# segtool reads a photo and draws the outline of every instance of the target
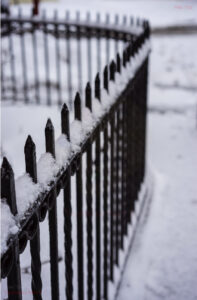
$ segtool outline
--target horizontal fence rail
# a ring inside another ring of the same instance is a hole
[[[17,223],[18,231],[8,236],[6,249],[1,256],[1,278],[7,278],[8,299],[24,299],[21,278],[20,255],[25,251],[29,239],[31,263],[31,292],[33,299],[43,299],[43,292],[42,263],[40,249],[43,245],[40,234],[40,227],[47,214],[49,223],[50,288],[51,299],[56,300],[60,299],[60,282],[65,281],[64,299],[98,299],[109,299],[109,282],[115,282],[115,266],[120,267],[120,251],[125,250],[124,238],[128,235],[128,227],[133,224],[132,215],[135,211],[137,199],[145,176],[147,94],[148,64],[148,49],[145,53],[143,59],[139,62],[133,75],[129,74],[133,62],[142,55],[142,48],[148,43],[150,32],[148,21],[138,21],[139,30],[133,33],[116,23],[116,27],[98,24],[84,22],[58,21],[56,16],[56,21],[43,18],[36,19],[14,18],[2,18],[2,27],[5,37],[9,39],[9,52],[13,53],[13,36],[19,34],[23,58],[25,60],[24,35],[30,30],[33,46],[37,43],[34,34],[38,27],[44,34],[45,56],[45,67],[49,68],[49,56],[47,43],[48,35],[53,34],[56,38],[56,52],[57,79],[60,84],[59,70],[63,63],[59,60],[59,40],[65,33],[69,54],[71,49],[68,42],[71,37],[78,42],[84,34],[87,39],[87,50],[93,36],[97,38],[96,49],[100,49],[101,32],[105,40],[107,62],[103,67],[99,62],[102,57],[98,57],[98,66],[104,71],[97,74],[93,83],[92,74],[92,64],[88,66],[89,81],[84,88],[79,79],[80,94],[77,92],[73,103],[67,102],[62,105],[64,97],[59,84],[59,96],[57,104],[62,106],[60,119],[62,138],[70,151],[66,161],[58,169],[54,178],[38,195],[34,202],[21,218],[19,217],[16,197],[14,173],[8,160],[4,157],[1,170],[1,195],[4,205],[8,205],[14,219]],[[38,174],[39,164],[36,159],[36,146],[29,135],[24,148],[26,172],[32,180],[32,184],[39,185]],[[46,153],[55,163],[57,159],[55,132],[52,122],[48,119],[45,129],[45,137]],[[117,51],[114,61],[108,61],[108,43],[110,38],[123,39],[123,48],[121,56]],[[63,213],[64,217],[63,232],[64,236],[59,236],[57,200],[63,190]],[[64,278],[60,277],[58,249],[60,240],[64,239],[64,258],[65,274]],[[37,54],[35,46],[33,55],[35,66],[35,93],[34,98],[40,104],[39,97],[40,83],[36,74],[37,62]],[[11,63],[12,85],[12,92],[17,94],[17,84],[15,75],[16,67],[13,59]],[[76,146],[73,138],[73,128],[86,131]],[[51,83],[47,77],[47,104],[52,104]],[[27,80],[24,84],[25,102],[30,97]],[[78,57],[78,73],[82,72],[81,53]],[[23,60],[23,79],[25,80],[28,70]],[[70,125],[70,112],[71,106],[74,111],[74,120]],[[114,90],[120,85],[121,78],[124,83],[118,93],[114,94]],[[76,234],[76,252],[74,251],[73,230]],[[93,120],[90,127],[87,126],[86,116]],[[53,24],[52,33],[48,26]],[[61,31],[58,26],[66,26]],[[70,76],[72,66],[67,71]],[[73,86],[70,80],[68,86]],[[75,186],[72,183],[75,176]],[[83,101],[82,90],[85,96]],[[30,24],[30,29],[26,24]],[[80,47],[78,43],[78,52]]]

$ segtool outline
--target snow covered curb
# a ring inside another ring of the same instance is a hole
[[[2,218],[1,224],[3,233],[1,237],[1,255],[4,254],[7,249],[7,241],[10,236],[17,233],[20,229],[20,222],[26,212],[35,202],[40,194],[45,192],[50,189],[50,185],[55,179],[57,175],[61,170],[62,168],[66,168],[72,156],[76,153],[80,151],[80,146],[85,139],[96,126],[100,119],[109,111],[111,107],[116,101],[119,95],[123,92],[129,81],[134,77],[136,72],[146,58],[150,50],[150,41],[146,39],[146,41],[136,55],[130,59],[125,68],[122,68],[121,73],[115,73],[115,81],[109,81],[109,94],[105,90],[101,90],[101,103],[97,99],[93,99],[92,112],[87,108],[82,108],[82,121],[75,120],[71,123],[70,130],[71,141],[69,142],[66,136],[62,134],[55,142],[56,156],[55,160],[50,153],[46,153],[42,154],[37,164],[38,182],[36,185],[27,173],[19,177],[15,182],[17,207],[18,209],[18,214],[14,217],[11,213],[8,206],[4,201],[1,207]]]

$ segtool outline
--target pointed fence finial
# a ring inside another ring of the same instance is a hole
[[[3,160],[1,170],[1,198],[5,198],[8,204],[13,215],[15,215],[18,213],[17,210],[16,199],[15,186],[14,173],[11,166],[6,157],[4,157]]]
[[[81,120],[81,100],[80,95],[77,91],[75,98],[74,105],[75,119],[79,120],[80,122]]]
[[[48,119],[47,122],[45,129],[45,136],[46,148],[46,152],[47,152],[51,153],[54,158],[55,158],[55,144],[54,129],[53,125],[50,119]]]
[[[25,145],[24,149],[25,157],[26,167],[26,171],[32,178],[35,184],[36,182],[37,184],[37,173],[36,156],[36,147],[30,135],[28,135]]]
[[[117,57],[116,61],[117,65],[117,72],[121,73],[121,61],[119,53],[117,53]]]
[[[64,103],[62,107],[61,114],[61,126],[62,134],[65,134],[67,137],[68,141],[70,141],[70,131],[69,116],[69,111],[67,105]]]
[[[113,80],[114,82],[115,78],[116,65],[113,59],[110,65],[110,80]]]
[[[92,102],[91,91],[91,87],[89,81],[86,86],[85,93],[85,99],[87,108],[91,109],[89,110],[92,111]]]
[[[99,73],[97,73],[95,80],[95,98],[97,98],[100,102],[100,80]]]
[[[104,69],[104,74],[103,78],[104,82],[102,83],[104,83],[104,87],[108,92],[108,66],[106,65]]]

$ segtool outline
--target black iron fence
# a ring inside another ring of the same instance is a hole
[[[42,283],[40,249],[45,241],[40,241],[40,224],[45,218],[48,211],[49,227],[49,236],[51,292],[51,298],[55,300],[59,299],[59,288],[58,239],[63,238],[58,236],[57,197],[63,189],[64,217],[64,252],[65,274],[65,299],[73,299],[73,290],[75,285],[78,294],[77,299],[108,299],[108,291],[109,281],[114,281],[114,267],[120,265],[119,257],[121,248],[124,251],[124,238],[128,233],[128,225],[132,223],[132,215],[145,174],[147,92],[148,64],[148,52],[138,68],[133,78],[129,79],[124,89],[120,94],[96,121],[92,129],[88,131],[80,144],[80,148],[69,157],[67,164],[62,166],[49,188],[40,194],[33,205],[26,211],[25,218],[17,219],[17,208],[14,173],[7,159],[3,159],[1,174],[1,198],[5,200],[21,227],[17,233],[10,236],[7,241],[7,249],[1,258],[1,278],[7,278],[8,299],[22,299],[23,293],[21,281],[20,254],[25,250],[28,240],[30,240],[31,272],[32,279],[31,283],[33,299],[42,299]],[[145,21],[139,21],[137,35],[124,28],[91,23],[79,23],[52,21],[43,19],[5,18],[1,20],[3,33],[9,40],[9,51],[13,54],[14,48],[12,41],[13,34],[20,33],[21,45],[24,60],[25,56],[24,43],[24,35],[29,31],[35,44],[35,30],[44,31],[45,67],[49,66],[46,41],[49,34],[55,35],[58,54],[58,40],[61,35],[66,36],[67,43],[72,35],[78,41],[83,36],[88,37],[94,35],[99,40],[100,36],[126,42],[122,55],[117,54],[116,59],[104,68],[104,72],[97,75],[94,81],[94,89],[91,88],[92,65],[88,66],[90,83],[86,84],[84,102],[82,104],[80,93],[76,94],[74,105],[74,113],[75,119],[83,124],[82,107],[86,106],[91,113],[96,104],[94,97],[102,104],[102,90],[109,94],[109,85],[114,82],[117,74],[121,75],[149,38],[149,24]],[[29,135],[26,142],[24,150],[25,154],[26,170],[33,182],[37,184],[36,146]],[[73,283],[73,264],[74,254],[72,244],[72,237],[73,219],[72,214],[73,204],[76,199],[76,230],[77,250],[76,254],[77,268],[77,283]],[[54,128],[52,122],[48,119],[45,130],[46,152],[50,153],[55,160],[55,151]],[[69,143],[72,139],[70,132],[69,111],[65,103],[61,111],[61,124],[62,134],[66,136]],[[16,70],[13,59],[9,63],[12,70],[11,90],[13,94],[13,100],[18,101],[17,95]],[[39,102],[39,93],[40,83],[36,69],[38,65],[36,61],[36,48],[34,43],[35,90],[37,102]],[[26,80],[26,62],[22,61],[25,99],[28,103],[29,86]],[[46,77],[47,103],[51,104],[50,95],[51,81]],[[72,198],[73,188],[70,181],[73,175],[76,179],[76,192]],[[57,58],[57,76],[61,66],[60,62]],[[60,95],[62,91],[60,83],[57,88]],[[70,81],[72,68],[68,67]],[[58,104],[62,103],[63,98],[59,97]],[[88,50],[89,58],[92,51]],[[84,207],[87,208],[84,216]],[[86,230],[83,229],[86,222]],[[68,86],[72,86],[71,81]],[[84,197],[84,188],[86,192]]]
[[[122,51],[125,43],[138,33],[142,32],[143,28],[143,23],[138,20],[138,25],[134,23],[133,19],[127,20],[126,17],[120,22],[117,15],[114,22],[110,21],[109,15],[106,15],[105,23],[101,22],[99,13],[93,23],[88,13],[85,21],[81,21],[79,12],[76,15],[76,19],[71,22],[68,11],[64,20],[58,19],[57,11],[54,15],[54,18],[47,18],[44,10],[42,17],[29,18],[23,17],[20,12],[17,17],[2,17],[1,21],[2,31],[2,49],[1,72],[1,82],[2,100],[22,101],[27,103],[32,102],[46,104],[50,105],[54,103],[60,105],[66,101],[71,108],[73,96],[78,90],[81,94],[84,89],[87,81],[93,84],[93,74],[100,73],[106,64],[120,51]]]

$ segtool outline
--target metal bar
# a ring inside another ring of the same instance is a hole
[[[118,32],[115,32],[115,50],[114,48],[115,52],[115,56],[116,56],[119,50],[119,43],[118,36]],[[115,15],[115,26],[117,26],[118,28],[119,22],[119,15]]]
[[[115,257],[114,247],[115,245],[115,235],[114,237],[115,231],[115,219],[116,221],[115,214],[115,194],[114,190],[115,186],[115,138],[114,140],[115,134],[115,115],[113,115],[111,119],[110,125],[111,127],[111,154],[110,152],[111,158],[110,175],[111,179],[110,188],[110,196],[111,200],[110,207],[111,212],[110,227],[111,240],[110,243],[110,255],[111,253],[110,260],[110,277],[113,282],[113,278],[114,280],[113,268]],[[116,65],[114,61],[112,61],[110,65],[110,80],[114,81],[115,77]]]
[[[110,45],[109,36],[110,32],[107,31],[106,34],[106,63],[108,66],[110,59]],[[110,18],[109,14],[106,14],[106,25],[108,26],[110,22]]]
[[[83,203],[82,182],[82,158],[80,154],[79,161],[79,165],[76,172],[76,179],[77,209],[77,249],[78,269],[78,298],[79,300],[83,300],[84,298],[84,294],[83,265]],[[77,93],[75,99],[74,105],[75,111],[75,119],[81,121],[81,101],[79,93]]]
[[[23,27],[23,23],[21,21],[20,26],[21,34],[20,32],[21,40],[21,52],[22,64],[23,76],[23,80],[24,84],[23,87],[24,91],[25,101],[27,103],[29,102],[28,93],[28,88],[27,73],[26,56],[25,46],[24,35]]]
[[[64,189],[64,235],[65,257],[65,267],[66,287],[66,299],[69,300],[73,300],[73,265],[72,244],[72,215],[71,194],[71,168],[70,166],[68,167],[67,180],[66,185]],[[64,104],[61,111],[61,126],[62,134],[65,134],[68,140],[69,142],[70,140],[70,136],[69,115],[69,111],[66,105],[67,104]]]
[[[67,60],[67,64],[68,64],[67,68],[67,72],[68,90],[68,101],[69,109],[72,109],[72,78],[71,65],[72,61],[71,58],[70,41],[70,28],[67,24],[65,27],[66,37],[66,44]],[[67,21],[69,18],[69,13],[67,13]]]
[[[96,196],[96,207],[95,205],[96,213],[96,300],[100,300],[101,294],[101,264],[100,260],[101,254],[101,227],[100,220],[101,214],[100,216],[101,208],[101,188],[100,183],[101,185],[100,166],[100,161],[101,163],[100,154],[101,149],[100,140],[100,128],[98,127],[97,137],[96,138],[95,158],[95,162],[96,182],[96,190],[95,188]],[[97,98],[100,102],[100,81],[99,74],[97,74],[95,81],[95,98]]]
[[[22,300],[21,274],[20,265],[19,254],[19,250],[18,239],[17,239],[13,242],[12,247],[13,265],[11,270],[8,276],[7,282],[8,286],[8,299],[11,300]],[[15,216],[17,213],[16,199],[15,188],[14,174],[11,166],[5,157],[4,157],[1,170],[1,199],[5,198],[7,200],[7,204],[9,205],[11,213]]]
[[[116,119],[116,192],[115,190],[116,194],[116,256],[115,261],[116,259],[116,264],[119,265],[119,255],[120,237],[120,208],[119,189],[119,170],[120,166],[119,165],[120,147],[119,143],[120,135],[120,112],[119,108],[117,108]]]
[[[32,26],[33,33],[32,31],[32,36],[33,52],[34,68],[35,84],[35,91],[36,101],[39,105],[40,101],[40,87],[39,78],[38,65],[38,61],[37,44],[36,32],[36,28],[35,24],[32,24],[33,28]]]
[[[81,95],[82,93],[82,68],[81,51],[81,37],[80,26],[77,26],[77,60],[78,76],[78,90]],[[81,13],[77,12],[76,21],[79,22],[80,22],[80,14]]]
[[[124,121],[125,113],[124,115],[125,109],[124,105],[125,107],[124,101],[121,105],[121,243],[121,249],[124,249],[124,229],[125,211],[125,190],[124,192],[125,184],[125,163],[126,165],[125,156],[125,150],[124,152],[125,144],[125,136],[124,125]]]
[[[87,23],[87,21],[80,21],[80,24],[78,24],[74,21],[66,20],[66,25],[68,26],[72,26],[76,27],[76,26],[80,25],[82,30],[87,31],[85,30],[90,29],[95,32],[98,30],[104,31],[108,31],[111,35],[111,38],[114,38],[114,32],[116,32],[120,33],[120,40],[124,40],[125,38],[129,41],[131,35],[135,36],[140,35],[138,34],[144,30],[139,28],[138,27],[139,33],[136,34],[136,32],[132,32],[129,27],[127,28],[122,28],[124,27],[118,28],[114,28],[114,24],[109,24],[106,29],[106,24],[101,23],[99,24],[95,22]],[[60,20],[54,21],[54,19],[52,18],[43,19],[42,15],[39,19],[39,17],[33,19],[33,20],[27,17],[21,17],[20,22],[17,17],[13,17],[8,19],[2,16],[1,20],[3,25],[9,22],[22,23],[33,23],[37,25],[41,25],[43,26],[47,24],[52,25],[65,26],[65,20]]]
[[[91,30],[89,27],[87,30],[87,55],[88,71],[88,80],[90,83],[91,86],[92,84],[92,64],[91,47]],[[88,11],[87,15],[86,20],[87,18],[87,23],[90,23],[90,14]]]
[[[92,158],[92,147],[91,140],[88,145],[87,152],[87,158],[86,179],[86,191],[87,213],[87,272],[87,299],[89,300],[93,299],[93,238],[92,233],[93,229],[92,214],[92,163],[93,165]],[[91,112],[92,108],[91,89],[89,82],[86,87],[86,92],[85,90],[86,98],[86,107],[90,109]]]
[[[56,54],[56,65],[57,81],[58,100],[58,105],[61,106],[62,104],[62,94],[61,83],[61,79],[60,60],[60,55],[59,38],[59,32],[58,25],[55,25],[55,38],[56,44],[55,42]],[[57,10],[55,10],[54,15],[54,19],[57,20],[58,18]]]
[[[113,115],[110,121],[110,140],[111,144],[110,153],[110,278],[113,282],[114,276],[113,270],[114,260],[114,136],[115,124],[114,117]]]
[[[103,209],[104,213],[103,240],[104,249],[103,252],[104,257],[103,260],[103,283],[104,295],[104,299],[107,300],[108,298],[108,254],[109,256],[108,249],[108,123],[107,123],[105,128],[104,129],[104,155],[103,160],[104,158],[103,165],[104,163],[103,176],[103,181],[104,179],[103,186]]]
[[[51,96],[50,79],[50,75],[49,58],[48,48],[47,27],[47,23],[45,23],[44,26],[43,30],[44,36],[44,55],[45,63],[46,81],[46,85],[47,101],[47,105],[51,105]],[[43,19],[47,18],[46,17],[46,14],[44,10],[43,15]]]
[[[40,228],[38,223],[37,228],[37,230],[32,240],[30,240],[31,263],[32,282],[31,283],[33,298],[35,300],[42,300],[42,289],[41,270],[40,249]],[[37,183],[37,175],[36,154],[36,148],[34,143],[31,137],[29,135],[28,137],[25,146],[24,152],[25,152],[26,171],[31,177],[34,183]]]
[[[50,255],[51,277],[51,292],[52,300],[58,300],[59,298],[59,283],[58,262],[58,244],[57,223],[57,213],[56,192],[56,188],[54,188],[51,195],[53,205],[51,209],[50,211],[49,209],[49,224],[50,246]],[[52,123],[50,119],[48,119],[45,129],[46,148],[46,152],[50,152],[55,159],[55,153],[54,132],[54,128]]]
[[[12,32],[11,23],[9,23],[9,33],[10,31],[9,38],[9,44],[10,60],[10,64],[11,74],[12,84],[13,100],[16,101],[17,101],[17,94],[16,81],[15,64],[14,60],[15,60],[14,54],[13,47]]]
[[[100,34],[100,30],[97,30],[97,72],[100,73],[101,73],[101,45]],[[97,13],[97,21],[95,22],[100,23],[100,13]]]

